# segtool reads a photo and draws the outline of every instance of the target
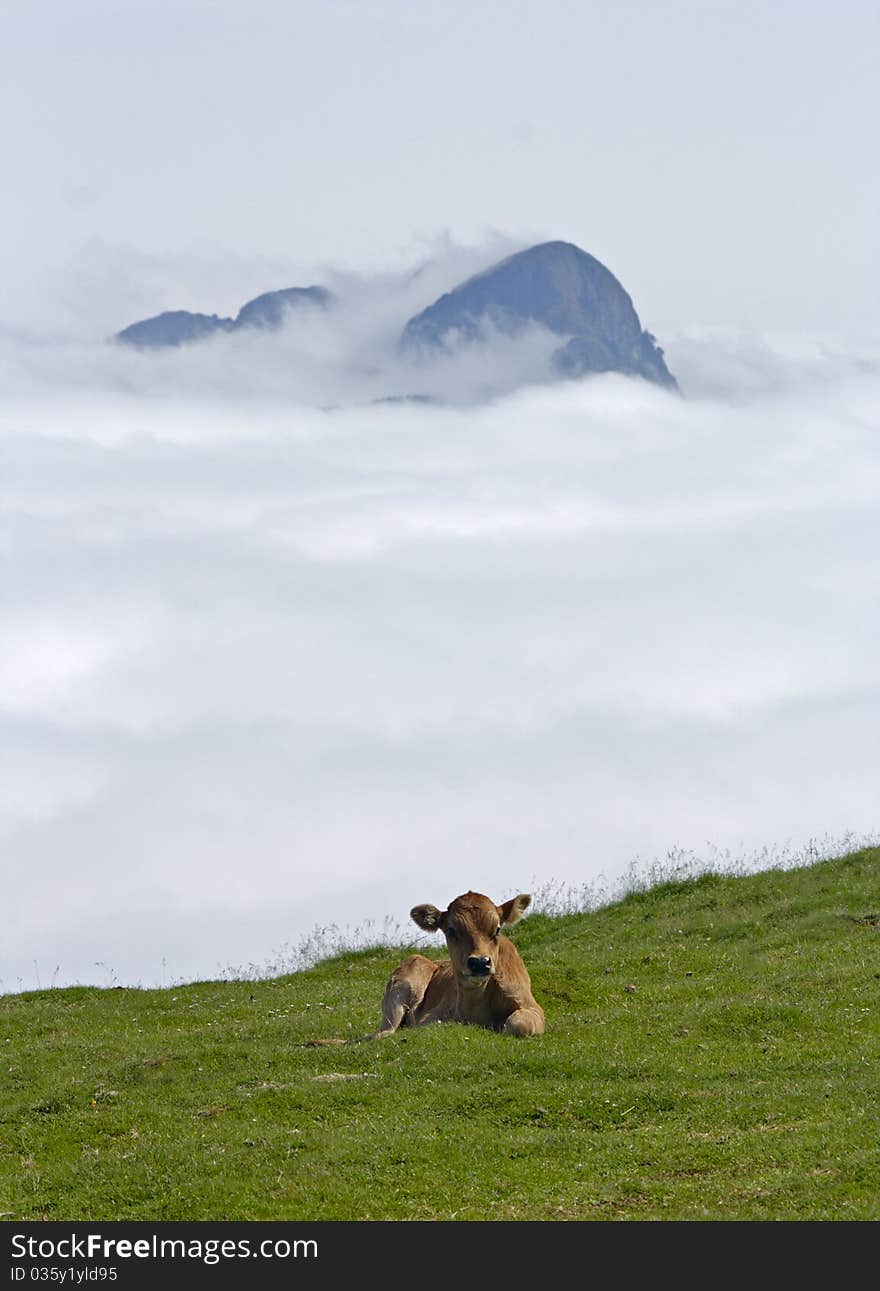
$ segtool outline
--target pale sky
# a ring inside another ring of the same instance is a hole
[[[158,0],[134,5],[102,0],[0,0],[0,106],[3,184],[0,323],[83,333],[129,321],[123,278],[152,265],[166,292],[178,286],[182,305],[222,312],[291,273],[315,279],[326,264],[368,272],[414,263],[438,235],[473,245],[494,231],[524,242],[554,237],[574,241],[606,263],[629,290],[646,325],[656,331],[696,324],[856,333],[875,329],[880,132],[880,10],[873,0],[674,0],[600,0],[451,0],[429,5],[402,0],[248,0]]]

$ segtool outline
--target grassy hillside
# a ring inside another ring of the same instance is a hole
[[[401,952],[371,951],[339,957],[297,975],[264,982],[203,983],[157,991],[75,988],[0,998],[0,1211],[17,1219],[737,1218],[880,1219],[880,1007],[880,848],[798,870],[664,885],[594,913],[554,918],[532,915],[513,931],[549,1020],[545,1037],[521,1041],[454,1024],[403,1032],[384,1042],[341,1048],[307,1049],[307,1038],[364,1033],[376,1023],[384,982]]]

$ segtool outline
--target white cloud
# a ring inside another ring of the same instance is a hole
[[[401,917],[420,899],[442,903],[470,885],[501,895],[549,879],[579,882],[677,846],[751,848],[876,827],[877,640],[880,617],[877,427],[880,379],[871,358],[808,344],[803,352],[718,336],[678,338],[667,351],[687,398],[620,378],[529,388],[484,406],[370,405],[393,371],[358,359],[396,326],[400,299],[378,330],[350,312],[350,342],[311,331],[308,362],[281,363],[296,329],[243,348],[210,345],[162,357],[92,347],[4,348],[13,392],[1,414],[0,740],[6,765],[0,815],[5,890],[13,895],[0,962],[4,988],[75,979],[137,981],[210,974],[229,964],[263,960],[313,924]],[[489,347],[469,387],[509,381],[511,352]],[[519,358],[539,354],[541,337],[527,338]]]

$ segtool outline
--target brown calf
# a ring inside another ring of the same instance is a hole
[[[515,946],[502,935],[501,928],[518,922],[532,901],[529,895],[519,895],[497,907],[487,896],[469,892],[455,899],[444,913],[429,904],[414,907],[410,915],[423,930],[444,932],[450,959],[435,961],[418,954],[410,956],[391,975],[383,998],[382,1023],[375,1037],[389,1036],[400,1027],[426,1024],[440,1020],[470,1023],[514,1035],[541,1035],[545,1028],[544,1012],[532,996],[529,975]]]
[[[451,958],[437,961],[418,954],[408,957],[390,976],[383,999],[381,1027],[361,1040],[390,1036],[399,1028],[443,1021],[471,1023],[513,1035],[542,1035],[545,1028],[545,1014],[532,995],[529,975],[515,946],[501,934],[501,927],[517,923],[531,903],[530,895],[520,895],[497,906],[487,897],[471,891],[455,899],[444,913],[429,904],[414,907],[410,915],[425,932],[443,931]],[[361,1042],[329,1039],[305,1042],[312,1047]]]

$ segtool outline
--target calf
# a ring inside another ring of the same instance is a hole
[[[529,974],[515,946],[502,935],[501,929],[519,921],[531,903],[531,896],[522,894],[497,906],[486,896],[471,891],[455,899],[444,913],[431,904],[416,906],[410,915],[425,932],[443,931],[451,958],[437,961],[418,954],[408,957],[392,972],[383,997],[381,1027],[362,1040],[386,1037],[402,1027],[445,1021],[470,1023],[513,1035],[542,1035],[545,1029],[544,1012],[532,995]],[[328,1039],[305,1042],[311,1047],[357,1043],[361,1040]]]
[[[383,999],[381,1028],[374,1035],[383,1038],[403,1026],[421,1025],[437,1021],[467,1022],[512,1035],[541,1035],[545,1028],[544,1012],[532,996],[529,975],[515,946],[502,935],[501,928],[517,923],[531,903],[531,896],[519,895],[497,906],[487,897],[471,891],[455,899],[444,913],[429,904],[414,907],[410,915],[425,932],[443,931],[451,958],[437,961],[415,954],[406,959],[391,975]]]

